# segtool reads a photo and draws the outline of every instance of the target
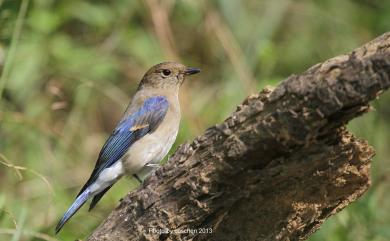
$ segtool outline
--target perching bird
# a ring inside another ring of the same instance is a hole
[[[188,68],[181,64],[170,62],[164,62],[149,69],[142,79],[135,94],[132,99],[123,116],[112,133],[103,146],[98,157],[95,167],[90,177],[77,196],[73,203],[63,216],[55,228],[55,232],[58,233],[66,222],[75,214],[88,199],[92,198],[89,210],[93,209],[96,204],[102,197],[112,186],[117,181],[125,174],[134,176],[137,180],[141,182],[140,177],[144,177],[153,170],[158,167],[159,163],[166,155],[172,146],[177,136],[181,116],[180,111],[180,106],[178,98],[179,88],[184,80],[185,76],[198,73],[200,70],[196,68]]]

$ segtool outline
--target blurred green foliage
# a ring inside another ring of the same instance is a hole
[[[123,111],[145,70],[156,63],[167,60],[176,60],[190,66],[200,67],[204,72],[186,83],[181,96],[184,118],[176,145],[191,139],[210,126],[223,120],[244,97],[268,85],[274,85],[291,74],[298,73],[323,60],[349,51],[390,29],[390,1],[370,0],[295,0],[198,1],[184,0],[107,1],[99,0],[0,0],[0,147],[0,240],[72,240],[76,237],[85,237],[109,213],[123,195],[136,185],[133,180],[123,179],[106,195],[93,212],[89,213],[84,208],[70,221],[57,238],[53,234],[53,228],[89,175],[101,146]],[[328,220],[310,240],[347,241],[379,241],[390,240],[390,183],[389,179],[390,139],[390,94],[386,93],[374,105],[377,110],[349,123],[350,130],[360,137],[367,139],[378,151],[372,169],[373,185],[365,196]]]

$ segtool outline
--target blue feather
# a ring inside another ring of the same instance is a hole
[[[71,206],[65,213],[57,225],[55,229],[55,233],[57,234],[68,220],[76,213],[89,198],[90,197],[90,193],[89,189],[86,189],[83,193],[78,196]]]
[[[111,166],[122,157],[133,143],[148,133],[153,132],[164,118],[169,106],[169,104],[165,96],[157,96],[146,99],[143,106],[134,113],[122,119],[109,138],[106,142],[101,151],[98,160],[94,170],[95,174],[100,174],[102,170]],[[138,125],[144,125],[147,124],[148,126],[139,130],[131,131],[131,127]]]
[[[79,193],[75,201],[65,214],[56,227],[56,233],[58,233],[62,227],[74,214],[90,197],[94,196],[94,200],[89,209],[93,208],[103,195],[111,186],[108,187],[101,192],[91,194],[88,188],[95,182],[103,170],[112,166],[125,154],[132,144],[147,134],[152,132],[157,128],[164,118],[167,112],[169,105],[167,98],[163,96],[157,96],[146,99],[141,107],[136,111],[123,117],[103,146],[92,174]],[[143,128],[135,128],[132,131],[132,127],[140,126]]]

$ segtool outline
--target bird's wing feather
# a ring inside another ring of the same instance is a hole
[[[109,186],[99,193],[94,196],[92,200],[89,208],[88,211],[91,211],[96,205],[104,195],[114,184],[113,184]]]
[[[83,187],[78,195],[79,195],[98,178],[99,174],[106,168],[110,167],[124,155],[132,144],[147,134],[152,132],[157,128],[164,118],[167,112],[169,105],[168,100],[163,96],[154,96],[156,97],[151,97],[145,100],[142,106],[136,111],[129,115],[124,116],[105,143],[101,150],[94,169],[89,179]]]

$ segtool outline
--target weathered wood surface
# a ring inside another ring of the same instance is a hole
[[[246,99],[229,118],[222,123],[210,128],[190,144],[183,144],[164,166],[148,179],[142,187],[128,194],[87,240],[93,241],[110,240],[243,240],[304,240],[328,218],[361,196],[370,186],[370,162],[375,152],[366,142],[351,135],[344,127],[347,122],[367,111],[369,102],[390,86],[390,33],[387,33],[348,54],[336,57],[314,66],[300,75],[292,75],[273,90],[265,90]]]

